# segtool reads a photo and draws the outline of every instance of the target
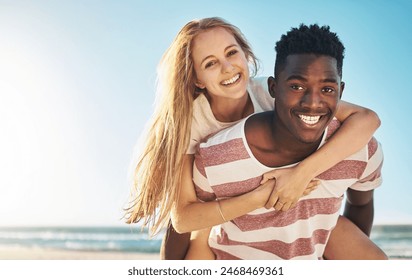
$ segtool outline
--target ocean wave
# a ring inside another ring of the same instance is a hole
[[[7,229],[0,229],[0,245],[5,246],[37,247],[63,249],[68,250],[93,251],[112,251],[135,252],[159,252],[161,241],[161,235],[154,238],[150,239],[147,232],[133,231],[122,228],[30,228],[13,229],[9,228]]]
[[[110,251],[133,252],[159,252],[163,234],[161,233],[150,239],[148,233],[137,228],[137,229],[111,227],[107,228],[57,228],[0,228],[0,246],[16,247],[40,247],[44,248],[85,251]],[[390,258],[403,259],[412,259],[412,226],[378,226],[373,228],[371,238]]]

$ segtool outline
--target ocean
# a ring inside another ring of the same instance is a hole
[[[149,238],[147,231],[142,231],[136,227],[29,227],[0,228],[0,247],[20,247],[33,248],[37,247],[55,249],[86,251],[136,252],[149,253],[158,253],[160,248],[162,235],[161,233],[153,238]],[[375,225],[372,231],[371,238],[390,258],[403,259],[412,259],[412,225]]]
[[[130,252],[153,253],[159,252],[162,237],[160,234],[151,239],[146,231],[142,231],[136,227],[55,227],[14,227],[0,228],[0,251],[2,247],[20,247],[33,248],[38,247],[50,249],[76,250],[81,251],[95,251]]]

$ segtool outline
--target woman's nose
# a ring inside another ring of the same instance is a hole
[[[232,63],[228,60],[224,60],[222,63],[222,72],[225,73],[229,73],[233,71],[234,67]]]

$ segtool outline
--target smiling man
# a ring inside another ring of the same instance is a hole
[[[340,124],[334,119],[344,88],[342,80],[342,69],[344,48],[336,34],[329,31],[329,27],[309,26],[302,25],[283,36],[276,46],[277,54],[275,68],[275,77],[268,80],[270,92],[276,101],[274,111],[255,114],[232,127],[216,134],[200,145],[199,151],[195,158],[194,171],[194,181],[198,198],[204,201],[215,199],[219,200],[247,193],[259,186],[262,174],[274,169],[289,167],[300,162],[326,143]],[[345,214],[367,234],[369,234],[373,218],[373,190],[381,184],[380,172],[383,159],[382,151],[378,142],[373,138],[368,145],[355,154],[318,176],[320,183],[317,189],[299,200],[295,207],[287,211],[276,211],[268,200],[267,206],[213,228],[209,237],[209,244],[217,259],[321,259],[330,234],[338,219],[344,194],[347,194]],[[222,218],[226,209],[221,208]]]

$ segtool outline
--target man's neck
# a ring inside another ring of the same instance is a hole
[[[263,112],[252,116],[245,122],[245,133],[248,145],[256,159],[263,164],[269,167],[279,167],[288,165],[299,162],[307,157],[317,150],[321,142],[321,139],[315,143],[306,144],[300,141],[291,135],[287,129],[277,120],[274,112]]]

